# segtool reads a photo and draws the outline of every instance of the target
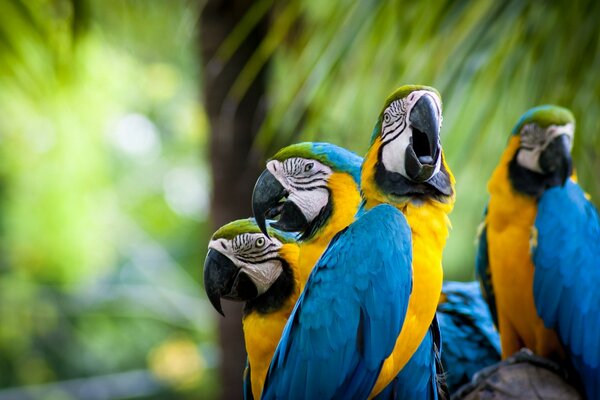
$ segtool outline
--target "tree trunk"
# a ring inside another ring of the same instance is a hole
[[[261,71],[241,99],[230,96],[230,89],[241,71],[264,37],[267,27],[267,18],[259,23],[232,57],[225,62],[215,57],[216,51],[252,5],[250,0],[208,0],[201,16],[200,41],[202,49],[203,77],[205,104],[211,127],[210,160],[211,160],[213,189],[211,203],[212,227],[215,229],[232,220],[251,216],[251,194],[256,179],[262,169],[262,154],[251,153],[251,146],[264,117],[264,110],[260,105],[265,94],[266,81],[265,70]],[[242,376],[246,357],[241,327],[241,304],[224,301],[223,308],[226,318],[219,318],[219,334],[221,353],[220,375],[222,392],[221,399],[240,399],[242,395]]]

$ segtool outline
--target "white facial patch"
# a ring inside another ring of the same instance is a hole
[[[424,90],[411,92],[407,97],[392,102],[386,109],[383,114],[381,130],[382,144],[382,151],[381,160],[386,170],[398,173],[407,178],[408,176],[405,167],[405,159],[407,148],[411,143],[413,132],[409,119],[411,110],[417,102],[422,97],[426,95],[431,97],[434,101],[437,107],[440,124],[440,129],[442,120],[441,111],[441,100],[432,92]],[[441,169],[441,157],[438,156],[435,167],[433,176]]]
[[[296,204],[302,212],[307,221],[312,222],[327,204],[329,200],[329,192],[327,188],[327,183],[329,178],[333,172],[331,168],[315,160],[297,157],[287,159],[282,162],[277,160],[272,160],[267,163],[267,168],[286,190],[288,193],[288,200]]]
[[[552,140],[561,135],[566,135],[569,139],[569,151],[571,151],[573,145],[574,131],[574,125],[571,123],[564,125],[551,125],[546,128],[542,128],[534,122],[523,126],[520,133],[520,149],[518,150],[517,159],[518,164],[534,172],[543,173],[539,161],[540,155],[552,141]]]
[[[244,233],[234,237],[232,240],[222,238],[209,241],[208,248],[217,251],[227,257],[253,281],[257,289],[259,295],[267,291],[271,285],[275,282],[282,272],[282,266],[281,262],[277,257],[279,251],[283,245],[280,241],[273,237],[269,238],[261,233]]]

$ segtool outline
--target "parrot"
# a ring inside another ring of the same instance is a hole
[[[244,399],[260,398],[263,383],[272,357],[286,322],[301,292],[300,275],[298,260],[300,251],[295,234],[268,228],[268,236],[264,234],[253,219],[241,219],[229,223],[218,229],[210,240],[204,266],[204,284],[208,299],[217,311],[222,314],[221,298],[245,302],[242,321],[246,350],[248,355],[246,370],[244,374]]]
[[[437,318],[444,343],[444,350],[441,354],[441,359],[444,369],[449,390],[452,394],[461,386],[469,382],[475,373],[501,360],[500,339],[491,317],[489,309],[482,296],[480,287],[478,282],[463,282],[447,281],[443,283],[442,292],[437,309]]]
[[[298,239],[300,246],[300,281],[303,288],[314,266],[333,237],[352,222],[361,202],[359,183],[362,158],[350,151],[330,143],[318,142],[304,142],[285,147],[277,152],[267,163],[266,168],[258,178],[253,193],[252,207],[259,226],[265,233],[265,217],[272,214],[281,215],[281,219],[270,226],[288,232],[303,232]],[[287,201],[281,201],[285,196]]]
[[[530,109],[517,121],[499,162],[488,183],[489,197],[480,238],[480,251],[477,258],[476,271],[493,313],[497,319],[504,359],[526,346],[537,355],[554,360],[573,369],[581,389],[589,399],[600,399],[600,293],[597,289],[600,283],[600,218],[597,210],[576,181],[571,158],[575,127],[575,118],[570,110],[554,105],[542,105]]]
[[[436,326],[434,319],[442,284],[441,256],[450,226],[447,214],[452,210],[454,202],[454,179],[444,159],[439,136],[441,124],[441,100],[437,90],[424,86],[402,86],[387,99],[373,132],[370,146],[361,168],[361,189],[362,205],[354,221],[336,234],[310,274],[306,285],[287,323],[268,372],[262,398],[371,398],[383,391],[398,392],[393,386],[402,375],[401,371],[416,353],[424,338],[428,337],[431,345],[426,352],[431,362],[425,364],[435,372],[435,358],[432,350],[438,341],[429,331]],[[311,199],[313,190],[309,190],[305,199],[297,200],[279,188],[279,195],[263,198],[258,194],[253,199],[254,215],[259,225],[268,216],[273,205],[283,203],[277,227],[285,229],[291,216],[308,212],[317,199]],[[436,392],[436,374],[430,374],[430,390]],[[255,193],[265,193],[265,186]],[[299,229],[294,224],[288,229]]]
[[[204,267],[204,284],[207,295],[211,303],[218,312],[222,313],[221,298],[246,302],[244,309],[243,322],[244,337],[248,355],[247,364],[244,374],[244,399],[259,399],[268,367],[286,321],[300,293],[299,268],[298,258],[301,250],[295,234],[280,231],[268,226],[268,237],[260,231],[254,219],[250,218],[231,222],[218,229],[212,236]],[[378,399],[407,398],[397,395],[399,388],[389,384],[388,394],[381,392]],[[400,377],[396,380],[407,379],[418,387],[424,387],[412,376]],[[427,349],[425,339],[420,349]]]

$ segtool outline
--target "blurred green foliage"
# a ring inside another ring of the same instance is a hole
[[[200,286],[200,262],[206,249],[209,187],[206,165],[208,126],[200,103],[197,29],[199,5],[190,1],[0,0],[0,397],[26,393],[43,398],[74,398],[81,382],[99,385],[99,398],[145,397],[176,398],[214,397],[217,392],[216,369],[218,362],[214,313],[205,301]],[[600,121],[595,112],[600,109],[600,2],[450,1],[377,1],[259,0],[217,54],[221,61],[231,57],[260,16],[271,11],[271,27],[263,45],[240,75],[231,93],[239,99],[262,66],[269,62],[268,113],[256,144],[269,154],[295,140],[331,141],[363,154],[382,101],[395,87],[407,83],[429,84],[439,89],[444,101],[443,143],[449,164],[457,177],[457,203],[452,218],[454,227],[444,256],[447,279],[472,278],[475,234],[487,196],[485,184],[500,155],[513,124],[525,110],[537,104],[553,102],[573,109],[578,121],[574,153],[580,181],[596,200],[600,197]]]
[[[2,1],[0,16],[0,195],[2,244],[0,274],[0,389],[0,398],[30,394],[34,397],[53,398],[197,397],[197,393],[216,393],[217,352],[212,312],[201,293],[199,263],[206,245],[209,184],[203,152],[207,141],[207,126],[200,103],[195,37],[199,8],[190,2],[140,1],[10,1]],[[82,383],[99,387],[78,392]],[[34,384],[23,392],[13,388]]]

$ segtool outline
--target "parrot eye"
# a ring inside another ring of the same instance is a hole
[[[391,118],[389,114],[386,112],[384,115],[384,122],[389,123]]]
[[[308,171],[312,170],[313,166],[314,168],[314,163],[307,163],[304,168],[304,172],[308,172]]]
[[[265,243],[265,239],[263,237],[259,237],[255,242],[255,246],[261,248],[259,247],[263,247]]]

